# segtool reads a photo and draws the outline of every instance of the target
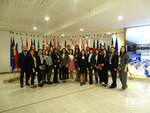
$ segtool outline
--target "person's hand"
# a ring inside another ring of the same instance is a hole
[[[115,71],[117,71],[116,67],[114,70]]]
[[[34,74],[35,72],[35,70],[33,69]]]
[[[75,63],[77,61],[79,61],[75,59]]]
[[[66,66],[67,69],[68,65],[68,63]]]
[[[87,69],[88,71],[88,68]]]
[[[56,68],[56,65],[54,65],[54,68]]]
[[[104,66],[104,64],[101,65]]]
[[[100,69],[101,70],[102,70],[101,66]]]
[[[124,73],[128,72],[127,71],[126,67],[124,70]]]
[[[53,65],[53,62],[50,63]]]
[[[80,67],[78,67],[79,72],[80,71]]]
[[[93,68],[92,66],[91,69]]]
[[[60,60],[56,61],[59,62],[60,62]]]
[[[21,68],[17,69],[20,71],[21,71]]]
[[[61,68],[61,65],[58,66]]]
[[[40,70],[42,70],[42,67],[40,67]]]

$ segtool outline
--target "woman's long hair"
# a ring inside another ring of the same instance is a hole
[[[80,50],[81,49],[77,48],[76,47],[74,56],[77,56],[75,55],[79,56],[80,54]],[[78,50],[78,53],[76,53],[76,50]]]
[[[122,57],[127,53],[126,48],[125,46],[122,46],[120,50],[120,54],[119,57]],[[122,47],[123,48],[125,49],[124,53],[121,52]],[[123,55],[122,56],[122,54],[123,54]]]
[[[114,48],[115,52],[114,50],[114,55],[117,54],[115,47],[111,47],[112,48]],[[112,52],[109,53],[112,54]]]

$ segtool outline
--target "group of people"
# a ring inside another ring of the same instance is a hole
[[[102,44],[101,47],[97,49],[89,48],[87,45],[86,50],[80,50],[78,45],[76,45],[74,50],[70,49],[70,45],[67,45],[67,47],[62,49],[59,46],[50,51],[49,46],[47,44],[45,49],[40,49],[36,52],[34,45],[31,45],[31,49],[27,52],[27,50],[26,46],[23,46],[22,51],[19,55],[18,61],[18,65],[20,73],[20,80],[21,88],[23,88],[23,86],[24,72],[26,75],[26,85],[30,85],[32,89],[33,88],[38,87],[34,84],[35,76],[37,73],[38,85],[39,87],[43,87],[44,83],[50,84],[55,83],[60,83],[60,81],[64,82],[65,83],[67,79],[70,79],[70,81],[74,81],[74,70],[76,73],[76,81],[80,81],[81,86],[85,85],[88,80],[88,74],[89,76],[89,84],[92,85],[93,83],[93,70],[94,72],[95,78],[95,82],[97,85],[99,81],[101,85],[105,87],[108,85],[108,70],[110,70],[112,78],[112,83],[110,87],[108,88],[116,88],[117,86],[117,71],[118,71],[121,83],[122,83],[122,88],[119,90],[121,91],[125,90],[127,87],[127,68],[129,60],[129,56],[126,50],[125,46],[122,46],[120,50],[120,54],[118,55],[114,47],[111,47],[111,51],[109,54],[107,51]],[[51,77],[53,68],[54,70],[54,74],[53,81],[51,81]],[[31,85],[29,83],[29,79],[31,75]]]

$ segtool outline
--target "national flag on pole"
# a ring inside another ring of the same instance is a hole
[[[108,46],[108,53],[110,53],[110,46]]]
[[[44,39],[43,41],[43,50],[45,48]]]
[[[14,58],[15,68],[17,68],[17,56],[15,46],[15,41],[13,36],[13,50]]]
[[[111,47],[114,47],[113,37],[112,40]]]
[[[38,38],[38,47],[36,48],[40,49],[40,45],[39,40]]]
[[[106,44],[104,42],[104,49],[106,49]]]
[[[88,45],[88,39],[86,39],[86,48]]]
[[[97,38],[97,50],[99,47],[99,40]]]
[[[26,38],[26,42],[27,52],[29,50],[28,47],[28,38]]]
[[[102,44],[100,42],[100,48]]]
[[[52,46],[51,41],[50,39],[50,50]]]
[[[35,39],[34,40],[34,45],[36,51]]]
[[[54,38],[54,48],[56,48],[56,43]]]
[[[77,45],[77,41],[75,39],[75,47]]]
[[[95,40],[94,38],[93,45],[93,53],[95,53]]]
[[[15,68],[14,55],[13,49],[13,45],[12,36],[11,38],[10,51],[10,65],[12,68],[12,72]]]
[[[66,39],[65,42],[65,48],[67,46],[66,43]]]
[[[74,49],[74,40],[72,40],[72,45]]]
[[[58,48],[59,45],[59,41],[58,39],[57,46]]]
[[[116,36],[115,48],[115,49],[118,55],[118,40]]]
[[[21,51],[23,47],[23,41],[21,37]]]
[[[16,43],[16,49],[15,47],[16,57],[15,66],[18,70],[19,69],[18,64],[18,43]]]
[[[82,50],[84,50],[84,38],[82,41]]]
[[[68,41],[68,45],[70,45],[70,38]]]
[[[48,45],[48,40],[46,40],[46,45]]]
[[[31,45],[33,45],[33,42],[31,38]]]

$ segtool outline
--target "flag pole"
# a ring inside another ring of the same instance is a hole
[[[10,80],[11,78],[11,65],[10,67]],[[11,34],[12,32],[10,30],[10,36],[12,39]],[[9,51],[11,52],[11,50]],[[11,53],[10,54],[11,57]],[[11,62],[11,61],[10,60],[10,62]]]

